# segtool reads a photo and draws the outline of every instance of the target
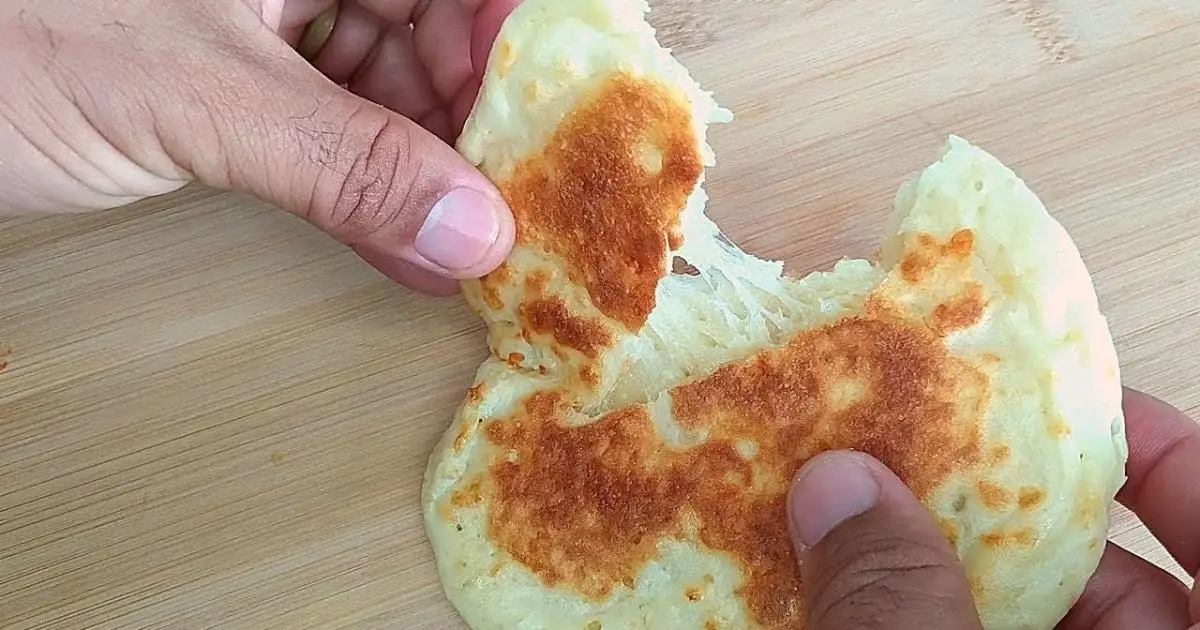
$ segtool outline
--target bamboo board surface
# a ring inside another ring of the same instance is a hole
[[[348,252],[297,220],[250,200],[194,187],[127,208],[95,215],[0,220],[0,484],[0,628],[461,628],[443,597],[421,525],[418,491],[427,457],[485,352],[482,326],[460,301],[418,298],[387,282]],[[991,151],[1023,176],[1073,235],[1091,269],[1118,345],[1126,382],[1200,414],[1200,34],[1200,4],[1180,0],[879,0],[875,2],[660,0],[651,19],[695,74],[738,119],[711,132],[719,163],[710,173],[711,214],[744,248],[786,262],[794,274],[828,266],[841,256],[869,256],[879,240],[892,195],[902,179],[931,160],[948,132],[961,135]],[[1113,540],[1175,570],[1156,542],[1123,510],[1114,508]]]

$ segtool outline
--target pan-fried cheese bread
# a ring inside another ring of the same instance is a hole
[[[965,564],[978,610],[988,629],[1052,628],[1078,596],[1104,550],[1108,505],[1124,479],[1125,445],[1117,358],[1086,269],[1072,240],[1019,178],[991,155],[957,137],[897,194],[891,235],[877,261],[848,260],[802,279],[785,277],[780,264],[752,258],[727,241],[704,215],[703,173],[714,161],[705,139],[706,125],[731,119],[654,38],[641,0],[525,0],[506,22],[491,55],[483,86],[458,148],[497,184],[517,216],[517,244],[506,264],[480,281],[463,283],[467,299],[488,324],[491,353],[428,465],[424,490],[425,522],[446,594],[468,624],[477,630],[803,628],[802,587],[786,531],[784,504],[788,481],[806,460],[824,449],[853,448],[869,452],[896,471],[932,511]]]

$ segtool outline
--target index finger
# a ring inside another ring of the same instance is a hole
[[[1126,483],[1117,496],[1118,501],[1133,511],[1179,563],[1189,575],[1194,575],[1200,567],[1200,484],[1200,425],[1172,406],[1149,395],[1126,388],[1123,403],[1129,452]]]
[[[519,3],[519,0],[447,0],[436,2],[421,2],[413,12],[413,34],[416,53],[427,71],[435,91],[448,108],[451,140],[458,135],[475,102],[491,49],[506,19]]]

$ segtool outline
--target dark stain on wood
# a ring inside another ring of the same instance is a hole
[[[1074,37],[1068,31],[1061,17],[1053,7],[1055,0],[1003,0],[1004,7],[1009,13],[1021,19],[1038,45],[1044,57],[1052,63],[1062,63],[1072,61],[1078,57],[1078,52]]]

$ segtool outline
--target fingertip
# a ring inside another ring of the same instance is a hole
[[[482,77],[486,69],[487,61],[495,41],[505,20],[520,3],[520,0],[483,0],[477,10],[472,31],[471,48],[471,54],[472,66],[476,77]]]
[[[792,506],[804,506],[812,484],[824,485],[837,495],[836,500],[852,503],[859,500],[867,501],[867,496],[855,497],[851,491],[867,492],[864,490],[855,490],[853,486],[865,486],[866,481],[849,475],[855,470],[840,464],[836,467],[825,466],[828,461],[835,460],[853,463],[858,470],[868,473],[873,495],[869,497],[870,503],[859,514],[875,507],[886,508],[889,512],[902,517],[915,519],[928,525],[933,523],[929,511],[900,476],[883,462],[866,452],[854,450],[838,450],[819,454],[811,459],[799,470],[794,478],[787,497],[789,521],[797,516]],[[818,468],[822,469],[822,474],[815,477],[810,474]],[[848,520],[848,516],[837,523]]]
[[[932,520],[915,512],[912,505],[921,506],[911,494],[904,496],[901,480],[876,458],[859,451],[830,451],[813,457],[797,474],[788,496],[788,515],[805,593],[806,627],[816,629],[860,627],[863,611],[889,610],[887,627],[980,628],[964,569]]]
[[[456,277],[460,279],[477,279],[495,270],[508,258],[515,244],[516,234],[515,220],[508,205],[497,196],[496,201],[496,219],[498,223],[498,230],[497,235],[490,248],[478,264]]]
[[[880,489],[874,475],[863,458],[863,454],[851,451],[831,451],[812,457],[797,473],[789,489],[787,504],[790,530],[799,552],[817,546],[828,533],[841,524],[872,509],[879,501]]]
[[[515,224],[510,210],[499,194],[491,190],[484,191],[468,186],[459,186],[446,193],[431,209],[415,237],[411,251],[404,252],[410,262],[442,276],[458,280],[478,278],[494,270],[510,254],[515,238]]]

